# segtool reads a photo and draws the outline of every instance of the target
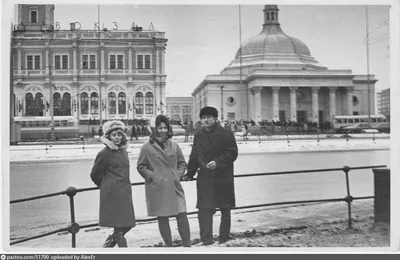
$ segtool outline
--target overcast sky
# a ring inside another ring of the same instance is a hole
[[[133,22],[147,30],[152,22],[155,30],[166,32],[165,36],[168,40],[166,50],[165,68],[167,76],[167,96],[189,96],[205,77],[210,74],[217,74],[233,60],[240,43],[239,32],[239,5],[156,5],[131,4],[113,5],[100,4],[100,23],[110,30],[113,26],[113,22],[117,22],[120,30],[129,29]],[[365,38],[366,34],[366,11],[364,5],[299,5],[296,1],[295,5],[278,5],[281,28],[288,35],[302,40],[308,47],[313,57],[322,65],[332,69],[351,69],[354,74],[367,74],[367,64]],[[390,7],[386,5],[379,6],[375,5],[368,7],[369,15],[370,46],[370,72],[379,80],[376,84],[376,92],[389,87],[389,42],[390,30],[389,15]],[[55,21],[60,23],[61,29],[68,30],[70,22],[81,22],[81,29],[93,29],[93,25],[98,19],[98,6],[85,1],[79,1],[86,4],[75,5],[55,4]],[[262,29],[263,17],[263,3],[253,5],[241,5],[241,14],[242,42],[259,33]]]

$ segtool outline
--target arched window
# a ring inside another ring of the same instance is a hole
[[[122,92],[118,94],[118,113],[121,114],[126,114],[126,94]]]
[[[135,96],[135,100],[136,114],[143,114],[143,93],[141,92],[137,92]]]
[[[25,97],[26,109],[25,114],[28,116],[34,116],[34,111],[35,103],[34,105],[33,95],[31,93],[27,93]]]
[[[61,115],[68,116],[72,115],[71,114],[71,97],[70,93],[64,93],[61,105]]]
[[[98,114],[99,112],[99,101],[98,94],[96,92],[92,92],[94,93],[91,93],[90,102],[90,106],[91,114]]]
[[[43,101],[43,97],[42,93],[38,93],[35,95],[35,99],[34,99],[32,94],[31,93],[27,93],[25,97],[26,102],[26,106],[25,115],[30,116],[43,116],[43,112],[44,106]]]
[[[108,110],[109,114],[116,114],[116,94],[114,92],[110,92],[108,95],[109,103]]]
[[[153,95],[153,93],[149,92],[147,92],[146,95],[145,99],[146,109],[146,114],[154,114],[154,108],[153,110],[154,103],[153,98],[154,100]]]
[[[88,99],[89,101],[88,94],[86,92],[82,92],[84,93],[81,93],[81,114],[88,114],[89,110],[89,106]]]
[[[60,93],[57,92],[53,94],[53,108],[54,108],[53,112],[54,116],[58,116],[62,115],[62,102]]]

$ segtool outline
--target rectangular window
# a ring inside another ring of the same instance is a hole
[[[228,120],[235,120],[235,113],[233,112],[228,112],[227,114]]]
[[[30,11],[30,15],[31,19],[30,22],[33,23],[37,23],[37,12],[35,9],[34,11]]]
[[[68,55],[55,55],[54,62],[55,63],[54,66],[55,69],[68,69]]]
[[[96,67],[96,62],[95,55],[90,55],[90,69],[95,69]]]
[[[27,69],[31,70],[32,68],[33,70],[33,56],[29,55],[28,57],[27,55]]]
[[[117,58],[118,58],[117,60],[118,64],[117,62],[117,67],[118,69],[122,69],[123,67],[123,55],[118,55]]]
[[[145,69],[150,69],[150,55],[145,55]]]
[[[137,58],[137,68],[139,69],[143,69],[143,55],[138,55]]]
[[[68,69],[68,55],[62,55],[62,69]]]
[[[35,59],[34,57],[35,61],[35,69],[40,69],[40,56],[39,55],[35,55]]]
[[[115,61],[116,63],[115,59],[115,55],[111,55],[110,58],[110,69],[116,69],[116,64]]]
[[[88,55],[83,55],[82,58],[82,69],[88,69]]]
[[[96,67],[96,59],[95,55],[91,55],[86,54],[82,55],[82,69],[95,69]]]
[[[112,69],[123,69],[123,55],[110,55],[110,63],[109,61],[110,65],[109,68]]]
[[[27,69],[31,69],[29,70],[36,69],[40,69],[40,55],[27,55]]]

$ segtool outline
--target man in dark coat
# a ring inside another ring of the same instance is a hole
[[[199,210],[198,215],[200,230],[200,238],[204,245],[208,245],[213,243],[213,234],[212,229],[213,217],[218,207],[221,212],[221,220],[218,239],[220,243],[226,242],[229,238],[231,223],[231,214],[230,209],[235,206],[234,179],[234,162],[238,155],[238,150],[235,138],[232,132],[225,129],[216,123],[218,116],[218,111],[213,107],[205,107],[199,112],[203,127],[195,134],[192,149],[187,167],[187,174],[182,177],[183,181],[191,180],[198,170],[197,185],[197,207]]]
[[[138,139],[136,132],[136,127],[137,129],[136,124],[134,124],[131,129],[131,135],[130,140],[131,142],[134,136],[136,139],[137,141]]]

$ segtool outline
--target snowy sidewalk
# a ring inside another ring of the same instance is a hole
[[[363,150],[385,150],[390,149],[390,139],[388,135],[374,135],[375,139],[368,135],[354,135],[347,139],[333,136],[329,138],[322,136],[318,139],[314,136],[262,136],[260,141],[257,136],[250,137],[250,140],[244,140],[240,137],[236,137],[240,154],[279,153],[293,152],[338,151]],[[39,163],[44,161],[77,160],[87,160],[94,159],[98,152],[105,146],[99,142],[98,144],[48,144],[47,146],[42,144],[32,145],[19,145],[10,147],[9,159],[11,163]],[[130,141],[128,151],[130,158],[137,158],[141,148],[145,139],[139,141],[131,142]],[[181,147],[185,157],[189,156],[191,149],[191,142],[187,143],[183,142],[182,137],[174,137]]]

